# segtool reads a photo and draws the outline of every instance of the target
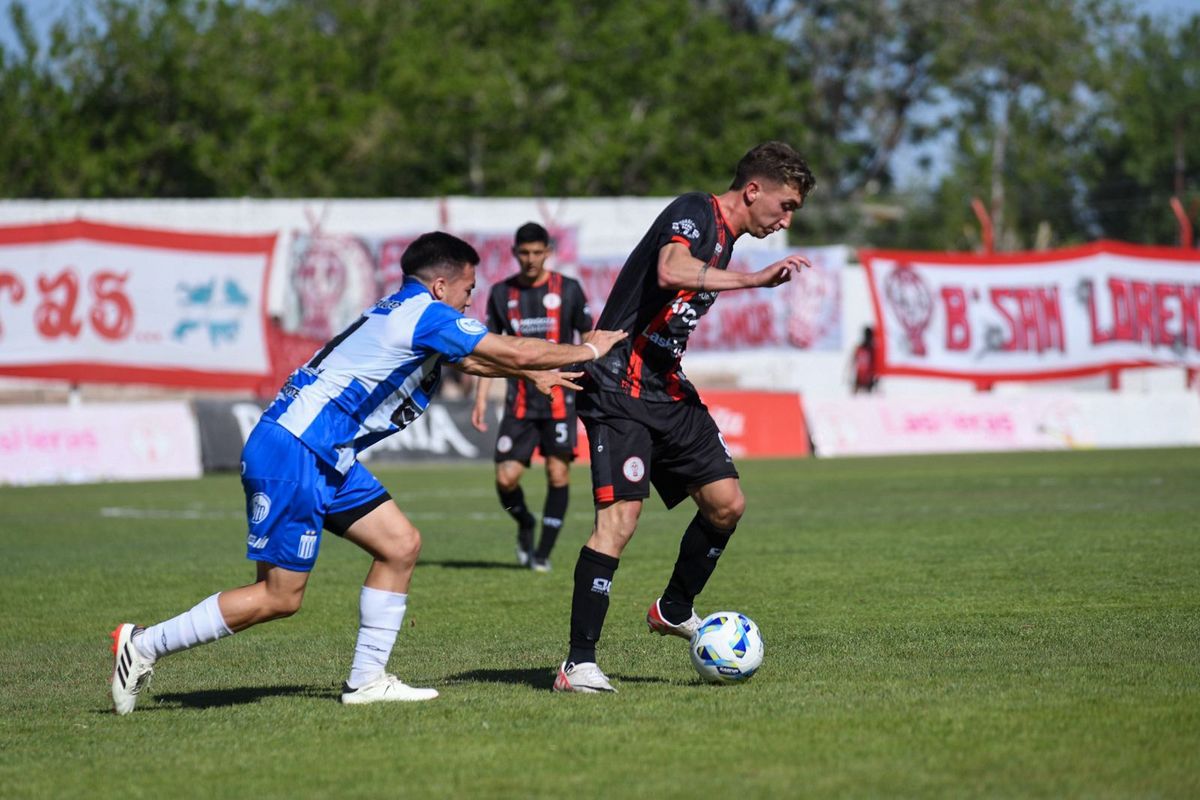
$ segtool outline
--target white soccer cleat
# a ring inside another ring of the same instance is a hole
[[[530,565],[533,572],[542,573],[550,573],[552,568],[549,558],[544,559],[535,557],[532,558]]]
[[[532,555],[530,550],[525,549],[518,545],[515,551],[517,564],[521,567],[529,567],[532,559]]]
[[[134,710],[140,693],[149,686],[153,673],[153,661],[145,657],[132,642],[133,634],[143,630],[131,623],[123,623],[110,633],[113,640],[114,668],[111,683],[111,691],[115,714],[124,715]]]
[[[690,640],[699,628],[702,620],[693,610],[690,618],[680,623],[669,623],[662,614],[660,607],[661,598],[657,598],[649,608],[646,615],[646,621],[650,631],[663,635],[671,635]]]
[[[553,691],[558,692],[596,693],[608,692],[615,693],[616,689],[611,685],[608,679],[595,662],[568,663],[564,661],[560,667],[553,686]]]
[[[407,702],[431,700],[439,696],[438,690],[430,688],[418,688],[407,685],[394,675],[389,673],[383,673],[376,679],[352,691],[347,685],[343,687],[341,702],[346,705],[365,704],[380,702]]]

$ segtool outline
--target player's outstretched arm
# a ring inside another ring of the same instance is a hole
[[[488,333],[479,341],[469,358],[477,359],[493,367],[506,371],[500,374],[511,375],[511,370],[539,370],[552,369],[593,360],[604,355],[617,343],[626,338],[627,334],[623,331],[603,331],[597,330],[583,336],[583,344],[578,345],[553,343],[540,339]]]
[[[811,266],[807,259],[798,255],[790,255],[752,274],[709,268],[705,262],[693,257],[686,246],[673,242],[660,249],[658,265],[658,283],[660,288],[702,291],[723,291],[759,287],[775,287],[790,280],[792,272]]]
[[[480,377],[481,383],[489,378],[500,377],[519,378],[530,381],[541,394],[550,395],[552,387],[561,387],[565,389],[578,390],[583,388],[573,381],[584,374],[578,371],[538,370],[525,370],[509,369],[492,365],[487,362],[472,355],[464,357],[461,361],[454,365],[460,371]],[[472,412],[472,425],[481,431],[486,431],[486,400],[482,393],[477,396],[477,400]]]

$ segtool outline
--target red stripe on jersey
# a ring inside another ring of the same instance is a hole
[[[550,323],[546,336],[547,342],[558,343],[561,338],[561,316],[563,300],[562,287],[562,276],[556,273],[549,273],[548,294],[554,294],[559,298],[559,302],[552,308],[546,308]],[[566,419],[567,415],[566,401],[562,387],[556,386],[551,388],[551,410],[552,418],[557,420]]]
[[[675,243],[679,243],[690,249],[690,244],[689,240],[685,237],[680,235],[676,235],[671,238],[670,242]]]
[[[521,316],[520,305],[520,292],[516,286],[510,286],[508,297],[508,307],[507,311],[509,328],[515,336],[521,336],[520,329]],[[524,418],[527,411],[526,383],[522,380],[516,380],[516,395],[514,401],[514,416],[519,419]]]
[[[644,350],[654,334],[666,329],[670,320],[674,316],[677,303],[688,301],[696,295],[695,290],[680,290],[672,301],[666,305],[637,338],[631,349],[626,381],[629,386],[631,397],[639,397],[641,390],[641,375],[644,364]],[[683,399],[677,376],[677,369],[673,369],[667,377],[667,392],[675,399]]]
[[[614,487],[611,485],[604,486],[596,487],[594,491],[594,498],[597,503],[614,502]]]

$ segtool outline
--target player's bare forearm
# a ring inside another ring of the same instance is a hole
[[[468,355],[455,364],[455,368],[462,372],[476,376],[482,379],[499,378],[510,378],[522,377],[523,371],[519,369],[504,366],[473,355]]]
[[[661,288],[697,291],[725,291],[748,288],[777,286],[790,280],[791,273],[810,265],[806,258],[796,255],[790,255],[761,270],[751,273],[746,273],[710,268],[707,263],[693,257],[685,246],[677,243],[671,243],[660,249],[658,265],[658,283]]]
[[[480,340],[469,358],[481,360],[497,370],[499,375],[514,376],[512,370],[537,370],[554,369],[595,359],[605,355],[612,346],[628,336],[624,331],[593,331],[584,337],[584,343],[579,345],[554,343],[534,338],[518,337],[489,333]]]

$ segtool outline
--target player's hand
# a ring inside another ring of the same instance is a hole
[[[584,334],[581,337],[581,341],[590,343],[598,350],[598,357],[602,357],[609,352],[614,345],[627,338],[627,333],[623,331],[594,330]]]
[[[582,390],[581,386],[572,381],[584,374],[580,371],[534,370],[526,371],[526,378],[532,382],[537,390],[544,395],[549,396],[553,387],[557,386],[565,389]]]
[[[811,262],[806,258],[796,254],[792,254],[772,264],[755,274],[762,281],[756,285],[772,288],[790,281],[793,272],[798,272],[805,268],[811,268]]]
[[[471,417],[471,423],[479,432],[485,432],[489,429],[486,420],[487,402],[475,404],[472,410]]]

